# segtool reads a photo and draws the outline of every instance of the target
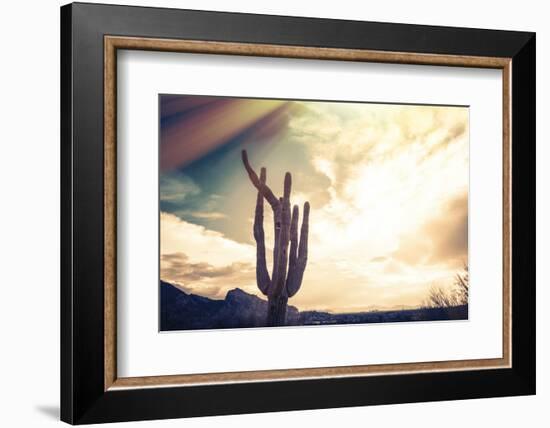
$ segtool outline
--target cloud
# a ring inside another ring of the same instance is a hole
[[[227,219],[228,215],[227,214],[215,211],[196,211],[184,209],[179,210],[175,210],[175,214],[179,217],[183,219],[194,221],[213,221]]]
[[[195,211],[188,212],[190,216],[201,219],[214,220],[222,219],[227,218],[227,214],[211,211],[213,212],[196,211]]]
[[[177,171],[173,171],[173,172],[162,174],[160,178],[160,198],[161,202],[169,203],[175,205],[183,203],[187,199],[192,196],[198,195],[200,192],[199,186],[188,176]]]
[[[467,258],[468,248],[468,195],[465,193],[448,202],[440,216],[427,223],[424,229],[427,235],[431,237],[434,246],[431,261],[436,262],[454,262],[454,264],[462,265]]]
[[[463,193],[446,203],[438,214],[428,220],[418,229],[401,237],[399,247],[392,256],[409,264],[441,264],[459,268],[468,259],[468,193]]]
[[[449,107],[304,103],[304,113],[290,122],[291,136],[308,147],[313,168],[328,180],[328,201],[321,205],[312,205],[310,233],[311,262],[306,280],[315,280],[313,287],[318,287],[317,300],[320,307],[323,293],[331,300],[328,305],[343,307],[367,302],[376,305],[419,304],[431,283],[446,284],[467,257],[468,109]],[[296,303],[312,304],[314,297],[298,293]]]
[[[238,243],[227,238],[223,234],[209,230],[204,227],[187,222],[172,214],[161,213],[161,236],[160,240],[161,248],[161,279],[178,284],[187,290],[199,294],[221,299],[228,290],[239,287],[250,292],[258,293],[255,283],[255,248],[250,245]]]
[[[167,264],[163,271],[173,278],[178,278],[182,283],[191,280],[198,280],[206,278],[216,278],[224,276],[231,276],[244,270],[250,269],[251,264],[247,263],[233,263],[230,265],[220,267],[216,267],[206,262],[193,263],[189,261],[189,257],[183,253],[175,253],[161,256],[161,260]]]
[[[340,192],[345,189],[346,182],[352,180],[366,168],[390,162],[405,155],[411,163],[425,161],[450,145],[458,143],[461,148],[459,160],[469,154],[462,143],[467,142],[468,122],[468,109],[452,107],[408,106],[373,104],[352,104],[303,102],[303,114],[290,121],[291,136],[300,140],[309,147],[315,168],[330,179],[332,186]]]
[[[217,267],[205,262],[191,262],[186,254],[179,252],[180,253],[165,254],[161,256],[161,277],[165,280],[179,285],[190,291],[197,291],[203,294],[210,294],[221,295],[226,293],[221,293],[223,289],[229,289],[237,287],[245,280],[247,284],[255,279],[255,269],[252,264],[244,262],[235,262],[225,266]]]

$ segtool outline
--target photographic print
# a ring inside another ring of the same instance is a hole
[[[468,257],[469,107],[306,100],[296,100],[161,94],[159,98],[159,152],[160,304],[159,313],[160,331],[262,327],[302,326],[460,320],[468,319],[469,286]]]

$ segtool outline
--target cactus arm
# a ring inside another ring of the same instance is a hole
[[[308,244],[309,222],[309,216],[310,206],[309,202],[305,202],[303,210],[304,210],[301,230],[300,233],[300,240],[298,252],[298,265],[304,270],[307,263],[308,253]]]
[[[282,259],[282,249],[283,229],[284,225],[283,218],[283,214],[284,202],[281,196],[277,207],[274,211],[274,217],[275,239],[273,254],[272,286],[270,290],[270,295],[275,296],[280,294],[280,281],[284,281],[285,276],[281,268],[283,262]]]
[[[284,188],[284,196],[280,199],[281,213],[281,224],[279,232],[277,274],[277,281],[273,281],[274,295],[280,295],[284,292],[286,296],[286,289],[285,285],[287,273],[288,251],[290,236],[291,217],[290,208],[291,178],[291,174],[287,172],[285,175]]]
[[[290,203],[290,196],[292,184],[292,178],[290,172],[286,172],[284,182],[284,188],[283,199],[285,203]]]
[[[264,295],[268,295],[268,290],[271,284],[271,282],[267,268],[266,261],[265,242],[265,238],[263,226],[263,214],[264,210],[263,195],[259,192],[258,192],[253,229],[256,242],[257,253],[256,272],[256,278],[258,287]],[[266,180],[266,169],[261,167],[260,182],[265,184]]]
[[[258,190],[266,199],[273,209],[278,205],[279,201],[268,186],[264,183],[262,183],[256,173],[250,165],[246,151],[247,150],[242,150],[242,160],[246,170],[252,183]]]
[[[296,205],[294,205],[291,218],[290,235],[289,265],[289,274],[296,264],[298,241],[298,229],[299,211],[299,207]]]
[[[279,260],[280,236],[281,225],[282,223],[281,213],[282,209],[282,202],[280,202],[277,207],[273,211],[274,235],[273,257],[272,276],[272,285],[277,283]]]
[[[293,284],[295,280],[296,274],[297,251],[298,245],[298,227],[299,209],[297,205],[294,205],[291,219],[290,236],[290,245],[288,267],[288,273],[286,281],[286,291],[288,296],[290,297],[290,291],[294,290]]]
[[[309,211],[310,207],[308,201],[304,205],[302,225],[300,235],[300,240],[296,260],[292,268],[289,268],[289,271],[286,285],[288,297],[294,296],[299,290],[301,286],[304,272],[307,264],[308,250],[309,215]],[[291,256],[292,254],[292,246],[291,248]]]

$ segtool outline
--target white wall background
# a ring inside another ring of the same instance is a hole
[[[0,212],[0,409],[0,422],[7,427],[40,427],[58,425],[59,389],[59,74],[59,7],[63,2],[56,0],[4,2],[0,14],[1,48],[0,85],[0,192],[2,200]],[[550,203],[547,184],[550,180],[550,158],[548,118],[549,74],[550,31],[544,2],[532,0],[518,2],[465,0],[447,4],[438,0],[390,0],[382,2],[360,2],[355,0],[311,1],[282,0],[267,2],[240,0],[150,0],[123,2],[127,4],[380,21],[537,31],[537,137],[538,145],[537,232],[538,396],[356,408],[149,422],[138,423],[142,426],[232,427],[319,426],[395,426],[405,424],[409,427],[462,427],[489,423],[500,428],[523,426],[545,426],[549,418],[545,405],[550,404],[549,331],[550,313],[543,304],[550,299],[550,292],[544,287],[550,280],[548,265],[550,230]]]

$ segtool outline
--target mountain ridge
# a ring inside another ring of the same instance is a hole
[[[237,287],[228,291],[224,299],[213,299],[184,291],[179,287],[166,281],[160,280],[160,331],[211,329],[265,327],[267,308],[267,301],[245,291]],[[468,319],[468,305],[446,308],[412,309],[347,313],[331,313],[317,310],[299,311],[296,307],[288,305],[286,326],[352,324],[413,321],[431,321]]]

